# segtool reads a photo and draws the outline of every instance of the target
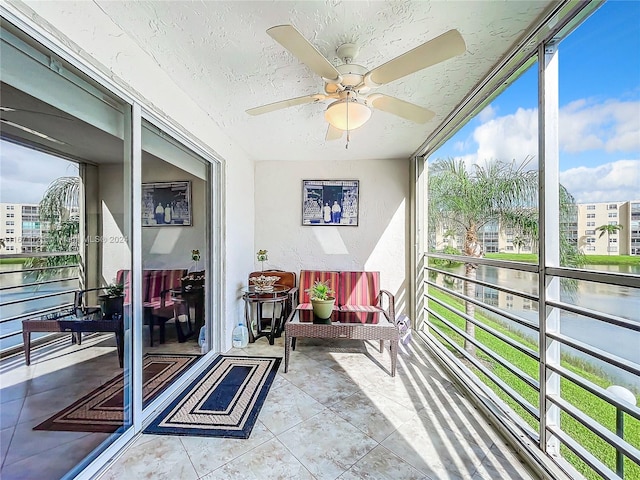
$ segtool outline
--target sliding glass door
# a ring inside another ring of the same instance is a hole
[[[43,46],[9,23],[3,22],[0,120],[2,175],[0,269],[1,380],[0,395],[2,418],[2,478],[73,478],[101,454],[106,458],[142,428],[151,413],[180,387],[189,369],[210,350],[220,280],[219,204],[212,185],[220,181],[218,162],[198,146],[157,119],[125,91],[103,79],[98,80],[82,62],[56,45]],[[29,348],[22,344],[23,331],[30,335]]]

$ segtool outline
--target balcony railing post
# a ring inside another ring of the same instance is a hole
[[[636,406],[636,398],[634,394],[626,388],[616,385],[611,385],[606,390],[616,397],[619,401]],[[622,439],[624,439],[624,411],[618,406],[616,406],[616,435]],[[620,478],[624,479],[624,454],[618,449],[616,449],[616,473]]]

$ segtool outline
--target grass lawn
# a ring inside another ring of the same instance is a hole
[[[616,412],[613,406],[566,379],[561,379],[561,397],[612,432],[616,432]],[[568,434],[615,472],[616,456],[615,449],[566,413],[561,413],[561,427]],[[536,360],[521,353],[502,341],[476,326],[476,339],[535,380],[539,380],[539,365]],[[516,391],[535,408],[539,408],[539,392],[520,379],[494,360],[478,351],[478,357],[489,370]],[[538,431],[538,420],[521,407],[479,370],[474,369],[475,373],[504,401],[533,428]],[[539,351],[537,344],[515,332],[488,316],[476,311],[476,318],[526,347]],[[561,365],[603,388],[613,383],[603,375],[584,370],[580,362],[572,362],[570,358],[563,358]],[[573,466],[589,479],[595,480],[602,478],[564,446],[561,453]],[[624,433],[626,440],[636,448],[640,448],[640,422],[626,415]],[[429,301],[430,307],[444,318],[464,331],[464,320],[435,302]],[[441,321],[431,315],[429,321],[458,345],[463,346],[463,338]],[[464,306],[462,302],[430,286],[429,294],[464,312]],[[625,478],[640,478],[640,466],[625,458]],[[442,341],[455,355],[460,356],[446,342]]]
[[[23,264],[26,260],[26,258],[0,258],[0,265],[2,265]]]
[[[640,266],[640,256],[618,255],[586,255],[585,260],[587,265],[621,265]],[[485,258],[496,259],[511,261],[517,261],[527,263],[537,263],[539,255],[535,254],[498,253],[486,253]]]
[[[497,259],[511,261],[516,261],[526,263],[538,263],[538,254],[527,254],[505,253],[487,253],[484,258]]]

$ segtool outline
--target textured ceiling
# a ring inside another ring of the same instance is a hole
[[[551,2],[547,1],[508,1],[438,2],[416,1],[366,2],[357,1],[251,2],[115,2],[98,0],[99,7],[168,73],[177,85],[190,95],[232,139],[255,160],[318,160],[408,158],[468,93],[522,36],[528,27]],[[451,29],[457,29],[466,41],[467,53],[380,87],[378,91],[428,108],[437,114],[428,124],[419,125],[381,111],[374,111],[370,121],[352,134],[348,151],[343,140],[325,141],[326,125],[323,112],[329,102],[297,106],[255,117],[244,113],[248,108],[323,91],[323,81],[264,32],[270,26],[291,23],[335,65],[341,63],[335,52],[336,47],[346,42],[358,43],[361,52],[355,62],[371,69]]]

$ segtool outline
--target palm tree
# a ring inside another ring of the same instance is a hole
[[[60,177],[54,180],[48,187],[42,199],[39,204],[39,212],[41,221],[53,222],[66,221],[70,219],[72,209],[78,207],[80,184],[80,178],[76,176],[71,177]]]
[[[489,223],[497,223],[502,228],[511,228],[521,237],[534,239],[538,237],[538,216],[537,201],[538,191],[537,172],[525,169],[531,158],[527,158],[518,166],[514,162],[492,161],[483,166],[475,165],[469,170],[462,160],[446,159],[437,160],[429,167],[429,203],[428,208],[430,225],[445,224],[463,234],[463,255],[478,258],[483,256],[482,248],[478,241],[478,232]],[[475,298],[475,284],[477,264],[468,261],[465,265],[465,276],[470,280],[465,282],[465,296]],[[568,217],[574,204],[573,197],[561,186],[560,198],[561,210],[561,222]],[[568,262],[562,264],[574,264],[578,254],[576,249],[561,237],[561,262]],[[475,313],[475,304],[465,301],[465,313],[472,318]],[[471,337],[475,337],[475,325],[469,321],[465,321],[465,331]],[[465,350],[471,354],[475,355],[475,345],[465,339]]]
[[[48,230],[43,240],[43,250],[47,252],[69,252],[77,249],[78,245],[79,221],[77,217],[71,213],[78,207],[80,187],[80,177],[61,177],[54,180],[48,187],[39,205],[40,223],[48,225]],[[68,265],[74,265],[77,261],[77,255],[72,255],[37,257],[28,258],[24,265],[28,268],[37,267],[50,267]],[[51,275],[51,270],[42,270],[37,273],[38,280]]]
[[[452,242],[455,238],[456,236],[456,232],[454,229],[448,228],[444,231],[443,235],[443,239],[447,240],[447,245],[451,247],[452,246]]]
[[[607,251],[610,256],[610,251],[609,247],[610,243],[610,237],[612,234],[616,234],[624,227],[618,224],[612,225],[606,224],[608,225],[602,225],[596,228],[597,231],[600,231],[600,234],[598,238],[601,238],[606,232],[607,236]]]
[[[521,249],[526,243],[524,238],[520,235],[515,235],[512,242],[513,244],[517,249],[517,253],[520,254]]]

